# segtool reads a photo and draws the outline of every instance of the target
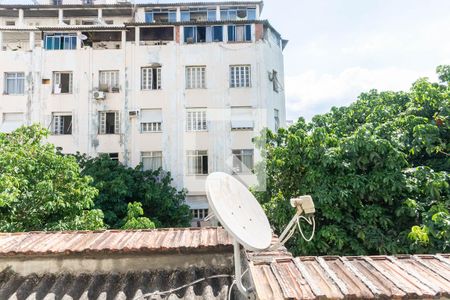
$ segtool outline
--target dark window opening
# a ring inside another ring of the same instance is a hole
[[[96,49],[120,49],[121,45],[122,36],[120,31],[106,31],[102,32],[83,32],[82,34],[88,37],[82,41],[82,45],[92,47]]]
[[[113,111],[112,113],[106,113],[105,124],[105,133],[108,134],[115,134],[115,125],[116,115]]]
[[[174,39],[174,28],[172,27],[158,27],[156,28],[141,28],[140,31],[140,37],[141,41],[173,41]]]
[[[108,153],[109,158],[114,161],[119,161],[119,154],[117,153]]]
[[[63,133],[61,134],[72,134],[72,116],[62,116],[63,124]]]
[[[204,156],[200,157],[202,158],[202,170],[201,174],[208,174],[208,156]]]
[[[60,76],[60,83],[61,93],[70,93],[71,87],[71,74],[69,73],[61,73]]]
[[[214,26],[213,29],[213,41],[216,42],[222,42],[223,40],[223,27],[221,26]]]
[[[135,28],[130,28],[132,29],[128,29],[126,33],[126,41],[129,42],[135,42]]]

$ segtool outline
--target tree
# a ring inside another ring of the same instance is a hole
[[[145,217],[141,217],[144,213],[143,209],[142,208],[142,204],[139,202],[134,202],[132,203],[128,203],[128,209],[127,216],[125,220],[125,224],[122,227],[122,229],[153,229],[155,228],[155,224],[149,219]]]
[[[93,184],[99,191],[98,195],[95,199],[95,207],[102,210],[105,216],[105,223],[111,228],[121,228],[127,215],[128,204],[134,202],[141,202],[144,216],[149,218],[155,223],[156,227],[178,227],[189,226],[191,218],[189,207],[183,203],[187,192],[183,190],[178,191],[172,184],[171,174],[160,169],[154,170],[142,171],[142,166],[138,166],[134,168],[130,168],[110,159],[107,155],[102,155],[97,158],[91,158],[84,155],[77,155],[77,159],[82,169],[82,174],[91,176],[94,179]]]
[[[450,91],[446,83],[432,83],[425,79],[419,79],[408,92],[379,92],[374,90],[360,95],[359,99],[348,107],[332,108],[328,114],[315,116],[310,123],[302,119],[287,129],[280,129],[277,133],[265,132],[255,141],[267,158],[265,169],[261,165],[256,168],[259,173],[267,172],[267,192],[256,193],[278,233],[283,229],[294,213],[288,202],[290,198],[304,194],[312,194],[317,208],[316,220],[318,231],[313,242],[307,243],[295,236],[288,245],[295,254],[339,254],[343,255],[399,253],[419,251],[437,252],[449,249],[448,237],[450,229],[449,211],[450,203],[448,170],[450,170],[449,149],[450,129],[449,125]],[[449,69],[442,67],[438,70],[444,71]]]
[[[22,127],[9,134],[0,133],[0,231],[68,230],[91,230],[103,228],[103,215],[100,210],[92,209],[94,204],[93,200],[97,194],[97,190],[91,186],[92,178],[80,175],[80,169],[74,157],[65,156],[58,152],[53,145],[44,141],[48,135],[48,131],[37,125],[28,127]]]

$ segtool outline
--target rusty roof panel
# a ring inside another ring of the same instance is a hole
[[[98,252],[113,253],[157,252],[201,249],[203,248],[210,249],[222,247],[232,248],[232,240],[223,228],[180,228],[178,229],[144,230],[126,231],[117,230],[97,231],[46,232],[12,233],[8,233],[0,234],[0,256],[23,255],[37,255]]]
[[[364,299],[389,298],[426,299],[450,296],[450,255],[425,255],[338,257],[300,257],[292,258],[287,251],[283,250],[277,252],[273,251],[269,257],[266,253],[248,253],[247,256],[250,261],[250,271],[257,292],[260,299]]]

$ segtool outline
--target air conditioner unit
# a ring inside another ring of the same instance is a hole
[[[130,111],[129,112],[129,117],[137,117],[139,115],[139,111],[137,110],[132,110]]]
[[[107,97],[106,96],[105,92],[101,91],[94,91],[93,94],[94,99],[99,100],[103,100]]]

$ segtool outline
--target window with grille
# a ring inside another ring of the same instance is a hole
[[[206,67],[204,66],[187,66],[186,69],[186,88],[189,89],[202,89],[206,88]]]
[[[233,88],[246,87],[250,87],[251,85],[251,66],[249,65],[232,65],[234,66],[230,66],[230,87]]]
[[[189,131],[206,131],[207,129],[206,110],[187,110],[186,123],[186,130]]]
[[[53,72],[53,83],[54,81],[53,88],[53,93],[56,94],[71,94],[72,92],[73,77],[72,72]]]
[[[56,113],[52,115],[52,133],[55,135],[68,135],[72,134],[72,115],[68,114],[56,114]]]
[[[5,73],[5,84],[4,93],[6,94],[13,95],[17,95],[24,94],[25,90],[24,88],[25,86],[25,74],[22,72],[8,72],[10,73]]]
[[[195,220],[201,220],[205,219],[208,215],[208,209],[191,209],[192,217]]]
[[[190,175],[204,175],[208,174],[208,155],[206,150],[196,150],[192,151],[187,151],[187,174]]]
[[[113,70],[115,71],[100,71],[99,74],[99,90],[105,92],[118,92],[120,91],[119,84],[119,71]]]
[[[119,134],[119,112],[99,112],[99,134]]]
[[[278,109],[274,109],[274,126],[275,132],[276,130],[277,132],[280,127],[279,110]]]
[[[233,172],[236,173],[251,173],[253,169],[254,165],[254,153],[253,149],[240,149],[238,150],[234,150],[232,151],[233,157]]]
[[[162,168],[162,152],[160,151],[150,151],[148,152],[141,152],[141,160],[142,166],[144,171],[149,170],[156,170],[160,168]]]
[[[161,89],[161,67],[144,67],[142,68],[141,69],[141,89],[144,90],[157,90]]]

